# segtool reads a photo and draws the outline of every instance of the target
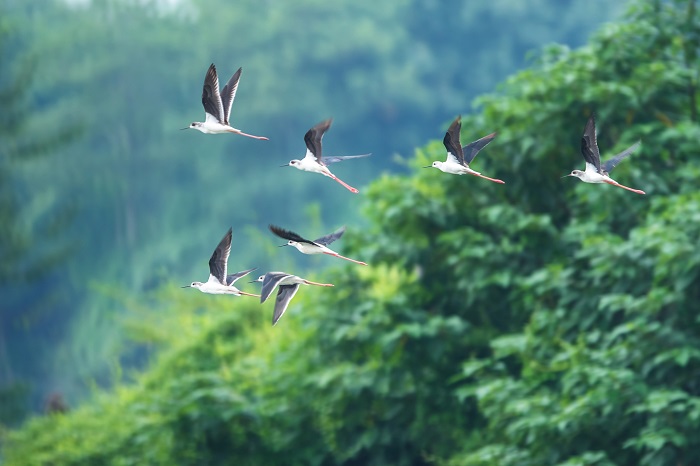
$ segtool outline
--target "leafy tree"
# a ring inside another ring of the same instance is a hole
[[[499,129],[498,139],[475,162],[483,172],[506,179],[506,186],[419,169],[411,176],[385,176],[371,185],[365,209],[370,231],[347,238],[352,254],[371,259],[372,266],[339,268],[323,278],[337,284],[333,290],[303,289],[279,325],[272,328],[256,303],[240,301],[233,313],[225,309],[226,300],[165,290],[124,304],[133,306],[139,338],[169,345],[149,372],[71,414],[35,420],[5,439],[6,464],[309,464],[588,465],[693,465],[698,451],[700,404],[697,302],[700,297],[700,256],[697,252],[700,198],[695,188],[700,172],[692,160],[700,145],[696,95],[700,25],[694,1],[636,2],[624,22],[606,27],[581,49],[547,48],[536,66],[507,80],[498,93],[481,98],[482,112],[463,125],[465,141]],[[594,109],[599,116],[599,142],[604,154],[642,137],[643,149],[615,171],[616,178],[648,191],[646,198],[608,186],[589,185],[557,178],[581,163],[577,145],[585,119]],[[437,141],[418,151],[412,165],[419,167],[445,154]]]
[[[4,19],[22,31],[22,42],[3,58],[3,74],[21,76],[22,56],[36,57],[24,107],[37,131],[75,123],[85,128],[81,138],[69,147],[52,147],[52,156],[26,164],[22,199],[34,217],[59,218],[53,207],[65,202],[74,209],[74,218],[57,243],[69,237],[77,247],[58,273],[13,292],[22,298],[14,311],[34,323],[36,314],[31,289],[51,290],[52,319],[40,319],[25,332],[16,332],[7,352],[25,360],[33,385],[66,391],[69,399],[84,397],[91,384],[108,385],[115,360],[129,367],[143,362],[143,351],[125,345],[118,321],[124,313],[115,289],[137,294],[155,289],[172,280],[188,282],[206,268],[207,245],[233,224],[236,245],[252,244],[234,249],[234,262],[251,266],[283,268],[279,254],[272,258],[273,239],[259,236],[269,222],[311,233],[363,222],[356,207],[358,200],[326,179],[274,166],[304,153],[303,133],[318,120],[334,115],[335,122],[323,145],[328,154],[373,152],[373,157],[338,167],[338,175],[361,188],[380,171],[403,169],[392,164],[394,153],[404,154],[436,133],[441,122],[466,109],[467,101],[522,65],[526,51],[554,39],[581,44],[590,30],[620,7],[604,0],[528,0],[529,10],[516,0],[489,2],[385,2],[261,1],[194,0],[167,7],[172,2],[107,0],[82,1],[5,1]],[[198,95],[205,69],[212,61],[226,77],[240,65],[245,69],[232,113],[235,126],[272,137],[265,143],[234,137],[210,137],[177,129],[203,117]],[[300,273],[325,266],[327,260],[290,255],[286,262]],[[46,240],[55,236],[32,229],[31,234]],[[14,253],[26,260],[23,248],[12,248]],[[36,342],[48,342],[46,351]],[[527,24],[521,33],[515,26]]]
[[[37,187],[32,184],[31,171],[36,169],[36,161],[47,156],[53,149],[75,138],[78,131],[76,125],[64,125],[48,132],[37,126],[31,114],[33,102],[28,87],[35,69],[35,61],[30,58],[20,58],[23,39],[3,15],[0,21],[0,143],[0,292],[3,297],[0,307],[0,397],[4,409],[0,410],[0,422],[15,423],[21,418],[21,413],[26,406],[27,380],[36,376],[37,366],[25,363],[22,351],[27,351],[22,338],[36,322],[53,319],[50,296],[57,290],[52,282],[57,276],[51,274],[59,264],[64,263],[68,251],[66,242],[59,239],[70,218],[70,207],[51,199],[34,199],[29,193]]]

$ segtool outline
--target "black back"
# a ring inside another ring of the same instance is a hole
[[[307,148],[315,157],[317,162],[321,163],[322,155],[322,138],[325,133],[330,127],[332,123],[332,117],[312,127],[305,135],[304,138]]]
[[[581,141],[581,152],[586,162],[593,165],[599,173],[601,168],[599,148],[598,149],[595,122],[595,116],[593,113],[587,121]]]
[[[443,143],[448,153],[453,155],[452,156],[456,159],[459,164],[464,165],[464,159],[460,143],[461,119],[461,115],[459,115],[452,123],[444,136]]]

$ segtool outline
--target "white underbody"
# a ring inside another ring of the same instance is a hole
[[[337,254],[325,246],[313,244],[306,243],[292,242],[291,246],[293,246],[299,251],[304,254],[321,254],[325,253],[330,254]]]
[[[283,279],[279,281],[278,286],[306,284],[305,280],[297,276],[291,275],[292,276],[287,276],[283,278]]]
[[[211,294],[226,294],[238,296],[241,296],[240,290],[233,285],[229,286],[221,284],[216,278],[211,275],[210,276],[209,280],[196,287],[199,291],[204,293]]]
[[[333,176],[329,169],[324,165],[317,162],[315,156],[311,152],[307,150],[306,156],[293,165],[297,169],[310,172],[318,173],[326,176],[333,177]]]
[[[591,172],[585,171],[579,178],[580,180],[587,183],[595,183],[599,184],[604,183],[609,183],[618,184],[608,176],[602,175],[596,172]]]
[[[228,125],[224,125],[218,122],[204,122],[199,125],[192,128],[195,129],[203,133],[208,134],[219,134],[235,132],[239,132],[240,131]]]
[[[469,174],[480,175],[481,173],[471,169],[467,166],[462,165],[458,163],[446,162],[435,162],[435,167],[443,172],[453,174],[460,175]]]

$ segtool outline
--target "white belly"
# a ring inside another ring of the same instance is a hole
[[[602,183],[606,183],[606,179],[607,180],[613,181],[608,177],[600,174],[596,172],[584,172],[580,179],[587,183],[594,183],[598,184]]]

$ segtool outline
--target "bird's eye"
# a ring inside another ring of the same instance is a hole
[[[191,286],[194,287],[195,286],[195,282],[191,283]]]

